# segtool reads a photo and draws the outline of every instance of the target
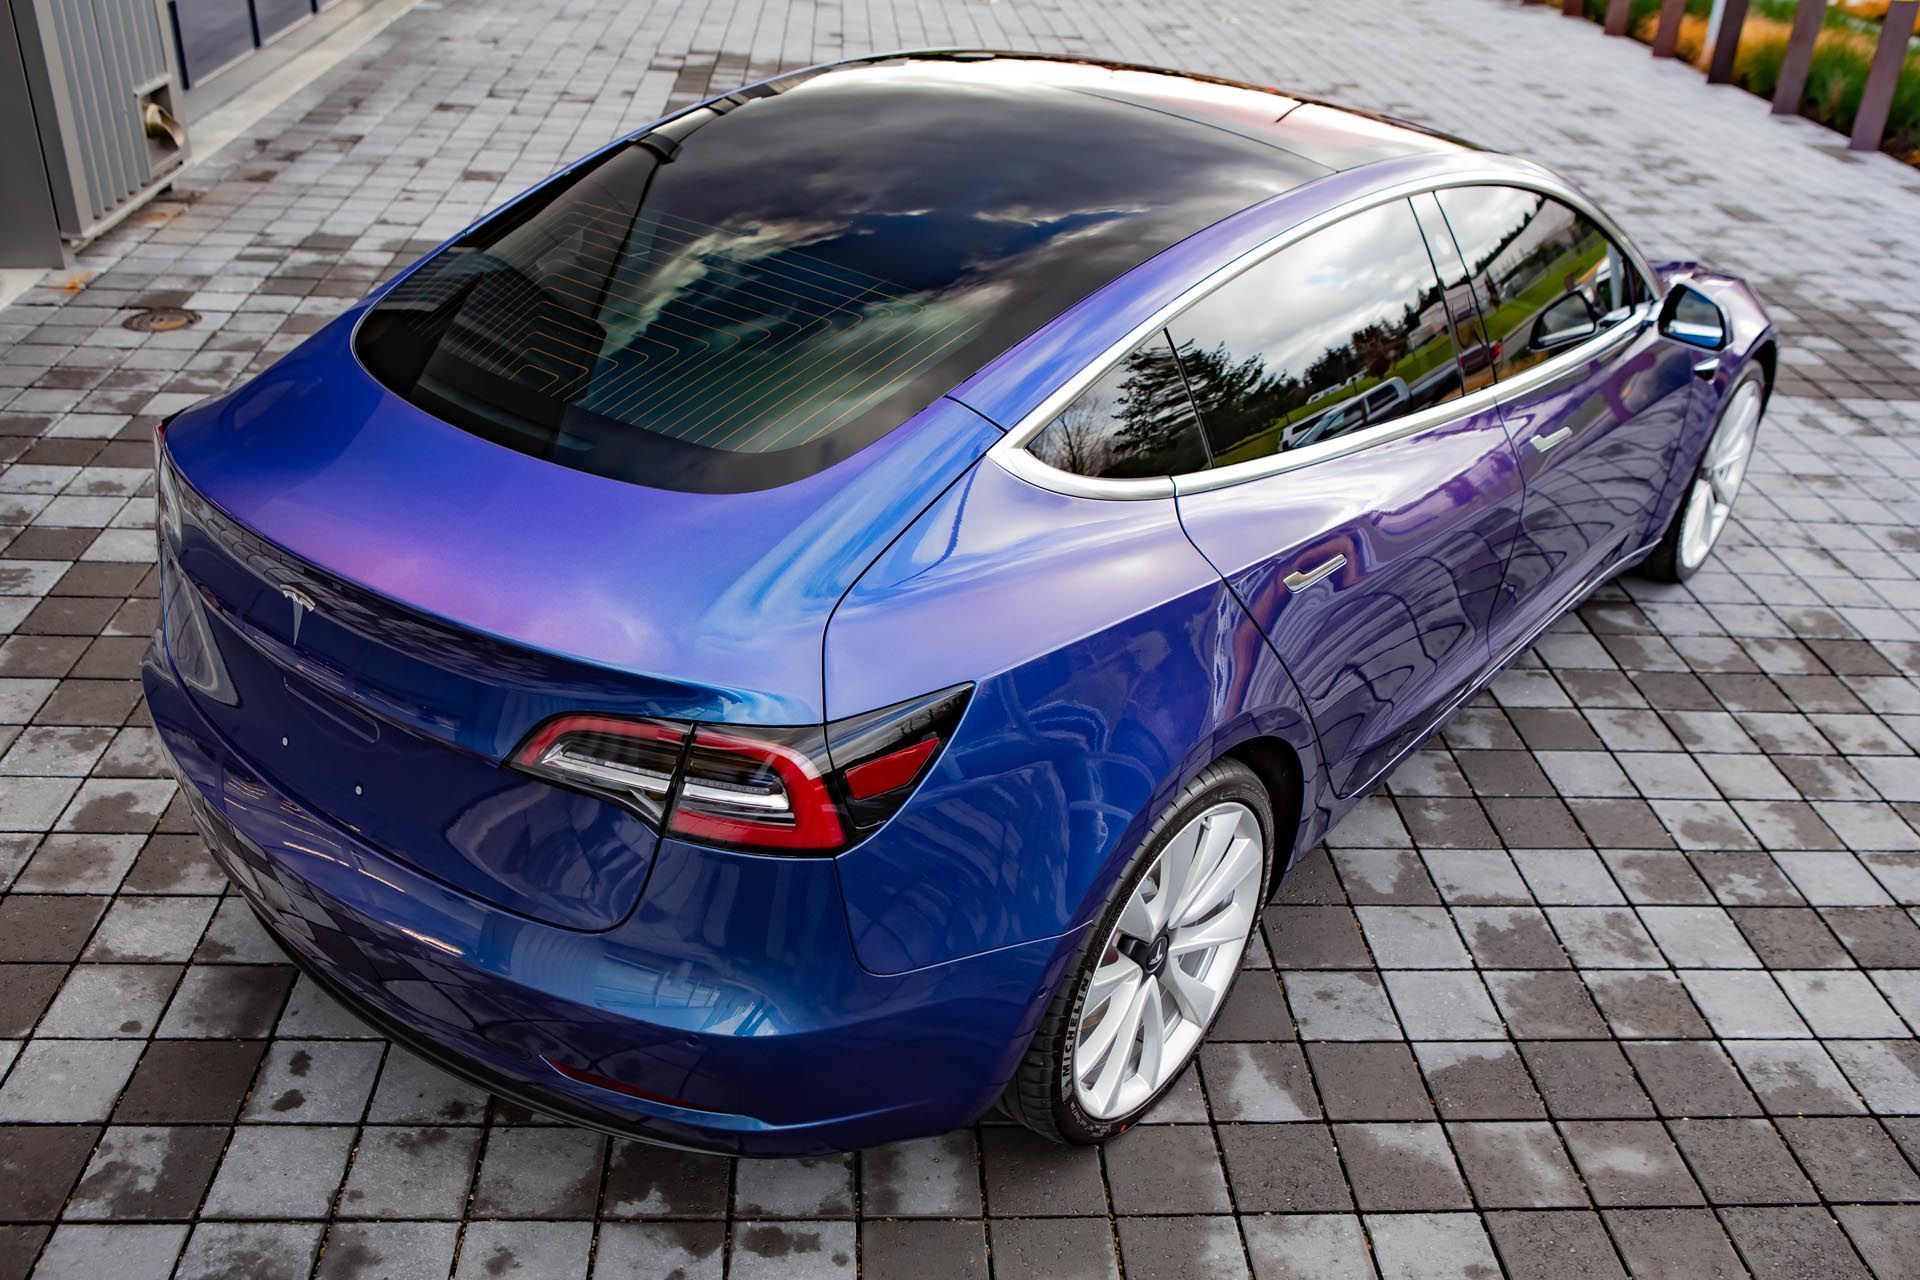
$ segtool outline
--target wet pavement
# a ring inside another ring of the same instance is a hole
[[[1920,171],[1845,152],[1843,139],[1545,9],[1484,0],[1175,6],[1116,3],[746,4],[426,1],[0,318],[0,1244],[0,1277],[833,1276],[1422,1277],[1920,1276],[1920,340]],[[1101,1152],[1053,1148],[1003,1123],[841,1159],[741,1164],[632,1146],[538,1120],[445,1077],[372,1035],[289,968],[212,869],[161,766],[137,696],[136,660],[155,621],[148,435],[157,417],[258,371],[399,265],[564,161],[676,104],[788,66],[884,48],[958,44],[1092,52],[1234,76],[1394,112],[1562,166],[1659,256],[1701,256],[1751,277],[1784,323],[1784,369],[1749,485],[1716,563],[1683,589],[1624,579],[1564,622],[1335,832],[1267,914],[1266,943],[1198,1065],[1149,1123]],[[154,305],[197,310],[193,327],[147,335],[121,322]]]

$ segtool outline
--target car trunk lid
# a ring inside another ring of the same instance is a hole
[[[508,770],[501,763],[534,726],[558,712],[585,711],[707,722],[799,725],[821,722],[821,646],[826,618],[848,584],[941,487],[999,437],[997,428],[946,400],[857,456],[799,483],[754,493],[698,494],[657,491],[556,466],[453,429],[378,388],[347,355],[348,315],[239,393],[179,416],[165,432],[161,540],[168,649],[200,714],[287,794],[420,870],[495,904],[571,928],[608,928],[629,912],[645,881],[657,837],[641,819],[616,805]]]

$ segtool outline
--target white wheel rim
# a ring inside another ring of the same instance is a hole
[[[1257,913],[1264,876],[1264,840],[1253,810],[1236,801],[1209,807],[1180,830],[1137,883],[1104,945],[1082,1001],[1070,1066],[1078,1103],[1089,1116],[1103,1120],[1118,1118],[1143,1105],[1187,1065],[1229,989],[1241,961]]]
[[[1726,525],[1752,455],[1762,409],[1762,396],[1757,382],[1742,382],[1722,415],[1688,493],[1682,519],[1678,551],[1681,565],[1692,570],[1705,561]]]

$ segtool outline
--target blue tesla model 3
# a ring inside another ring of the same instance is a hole
[[[1172,1084],[1217,1017],[1279,877],[1361,796],[1559,615],[1629,565],[1671,580],[1696,571],[1729,521],[1778,359],[1772,327],[1744,285],[1692,263],[1651,264],[1594,204],[1547,170],[1383,119],[1218,80],[1082,60],[953,52],[867,58],[783,76],[686,109],[569,167],[432,253],[242,388],[167,422],[156,442],[163,619],[143,669],[150,710],[213,854],[275,938],[320,984],[399,1043],[536,1110],[661,1143],[744,1154],[803,1154],[930,1134],[972,1121],[995,1103],[1051,1138],[1091,1143],[1127,1128]]]

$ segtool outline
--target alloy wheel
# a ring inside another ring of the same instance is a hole
[[[1720,420],[1692,485],[1683,518],[1677,555],[1683,568],[1690,570],[1700,565],[1711,551],[1726,524],[1750,462],[1762,411],[1762,395],[1758,383],[1750,380],[1740,384]]]
[[[1071,1069],[1077,1102],[1088,1115],[1105,1121],[1128,1114],[1152,1097],[1187,1065],[1237,973],[1258,908],[1265,869],[1262,828],[1251,808],[1230,800],[1199,813],[1171,839],[1134,888],[1105,944],[1082,1003],[1072,1051]]]

